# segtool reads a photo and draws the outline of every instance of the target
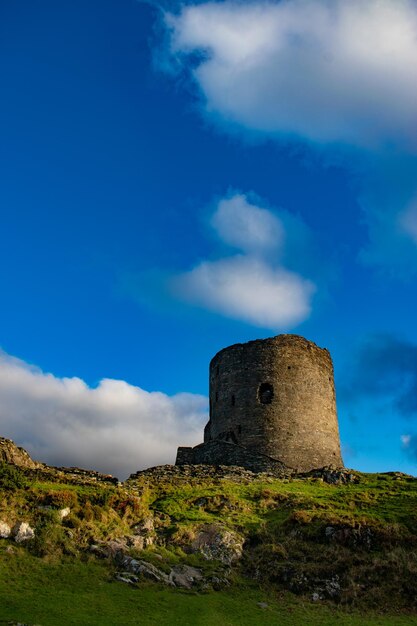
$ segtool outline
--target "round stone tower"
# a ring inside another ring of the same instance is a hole
[[[210,419],[205,429],[204,442],[225,441],[237,444],[251,451],[272,457],[299,471],[306,471],[332,464],[342,466],[334,387],[333,364],[328,351],[297,335],[280,335],[269,339],[252,341],[227,347],[215,355],[210,364]]]

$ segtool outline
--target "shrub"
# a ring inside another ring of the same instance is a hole
[[[45,496],[45,504],[49,505],[55,508],[61,509],[66,507],[73,508],[77,505],[78,501],[77,495],[75,492],[68,490],[58,490],[60,491],[50,490]]]
[[[28,485],[28,481],[26,477],[22,471],[15,466],[2,462],[0,464],[0,488],[7,490],[25,489]]]

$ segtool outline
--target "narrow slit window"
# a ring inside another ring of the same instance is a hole
[[[231,398],[231,405],[234,406],[235,406],[235,395],[232,395]]]

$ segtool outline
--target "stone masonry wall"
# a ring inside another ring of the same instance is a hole
[[[210,420],[205,429],[205,444],[217,440],[236,444],[278,460],[301,472],[331,464],[342,467],[336,407],[332,361],[328,351],[301,337],[294,335],[280,335],[272,338],[234,345],[224,349],[214,356],[210,364]]]
[[[244,467],[254,472],[268,472],[281,475],[288,473],[289,468],[279,461],[268,457],[257,452],[248,450],[241,446],[219,440],[215,440],[205,444],[201,444],[193,448],[187,448],[183,447],[178,449],[176,465],[181,465],[204,464],[216,465],[237,466]]]

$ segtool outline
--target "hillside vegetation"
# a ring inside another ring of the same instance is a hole
[[[417,531],[417,479],[399,473],[371,474],[326,469],[299,476],[256,475],[239,468],[203,466],[163,466],[135,474],[122,485],[93,473],[38,467],[20,467],[0,462],[0,592],[0,623],[25,622],[31,624],[213,624],[218,621],[224,624],[417,624]],[[140,608],[142,621],[134,621]],[[64,618],[56,619],[63,609]]]

